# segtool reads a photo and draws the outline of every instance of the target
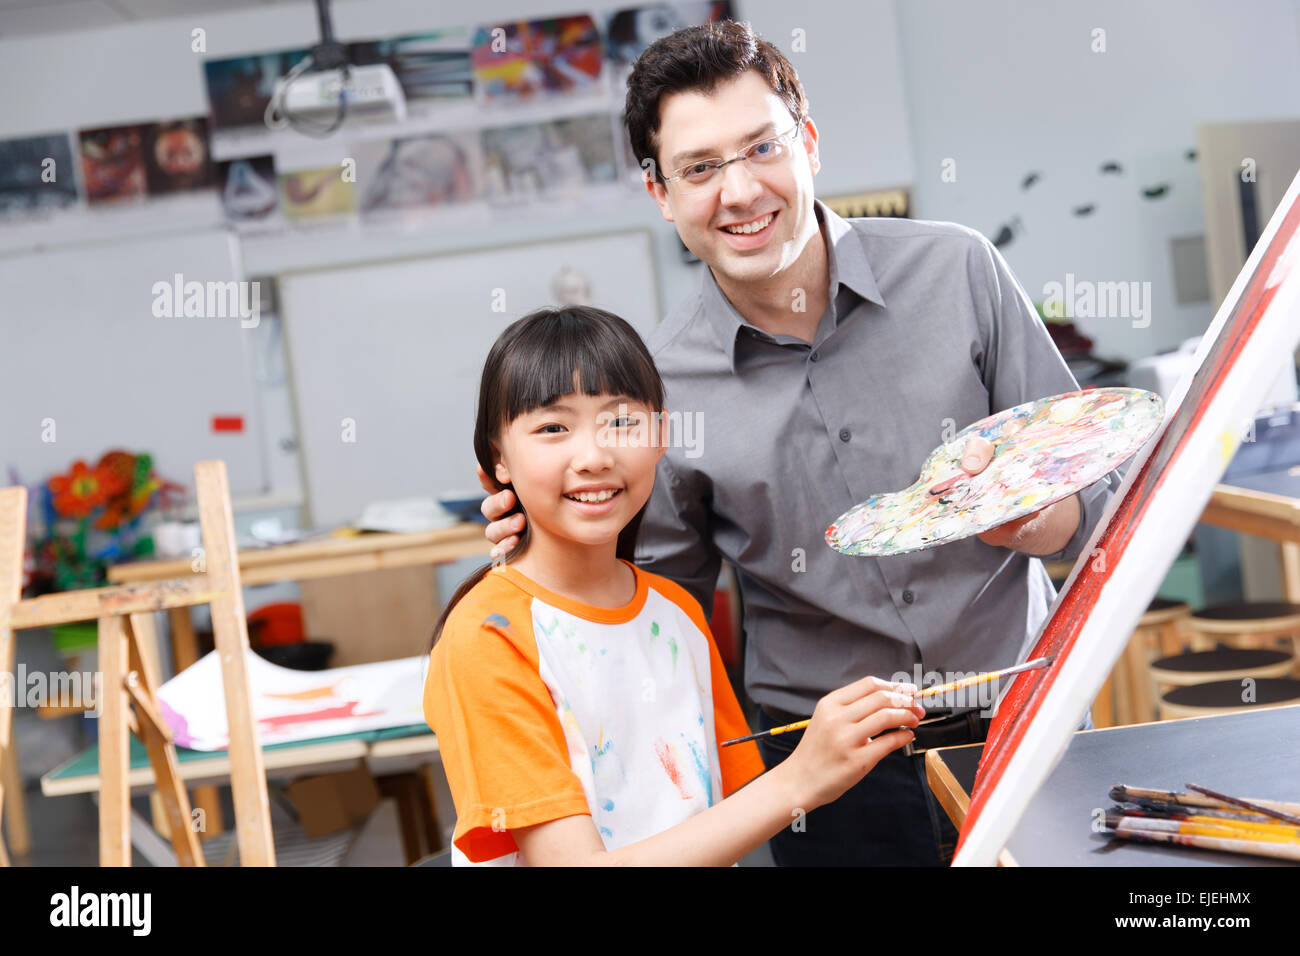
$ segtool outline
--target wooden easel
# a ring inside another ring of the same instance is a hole
[[[159,710],[141,636],[151,633],[149,612],[209,603],[216,645],[220,655],[230,737],[231,782],[241,864],[271,866],[275,864],[264,766],[253,720],[245,658],[249,645],[225,464],[217,460],[197,463],[195,472],[206,572],[182,579],[75,591],[20,600],[26,500],[25,487],[0,489],[0,669],[14,673],[14,629],[99,619],[99,677],[100,865],[130,866],[129,734],[134,731],[148,751],[174,851],[180,865],[204,865],[169,730]],[[0,705],[0,767],[7,762],[11,745],[12,708]],[[4,804],[3,777],[0,773],[0,815]],[[0,866],[8,863],[0,844]]]

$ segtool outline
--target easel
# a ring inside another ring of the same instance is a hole
[[[225,462],[209,461],[196,464],[195,475],[202,533],[204,573],[177,580],[81,590],[21,600],[21,577],[27,500],[25,487],[0,489],[0,669],[13,674],[15,658],[14,630],[94,619],[99,621],[99,669],[100,865],[130,866],[129,734],[135,732],[148,751],[174,852],[180,865],[204,866],[204,860],[192,822],[188,796],[180,779],[171,735],[157,704],[142,637],[151,634],[149,612],[209,603],[217,649],[220,653],[230,738],[231,783],[241,864],[271,866],[275,864],[264,766],[252,715],[245,656],[249,646]],[[8,762],[11,743],[12,708],[0,705],[0,768]],[[0,773],[0,815],[4,805],[4,776]],[[0,844],[0,866],[9,864]]]

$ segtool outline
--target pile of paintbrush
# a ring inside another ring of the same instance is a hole
[[[1111,836],[1144,842],[1172,844],[1300,861],[1300,804],[1234,797],[1188,783],[1188,793],[1117,785],[1110,790],[1110,797],[1119,805],[1106,812],[1105,824]]]

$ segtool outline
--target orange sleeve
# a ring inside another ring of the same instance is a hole
[[[698,601],[672,580],[651,574],[651,580],[668,597],[680,606],[704,635],[709,646],[711,683],[715,730],[724,798],[763,773],[766,769],[756,742],[752,741],[727,747],[722,746],[723,741],[751,734],[750,730]]]
[[[509,831],[591,811],[581,784],[569,763],[565,738],[550,693],[540,677],[527,600],[487,580],[479,586],[502,599],[486,601],[472,590],[453,611],[432,654],[423,700],[425,718],[435,733],[458,817],[452,841],[472,862],[483,862],[518,850]]]

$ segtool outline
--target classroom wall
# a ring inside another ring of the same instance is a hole
[[[0,30],[0,77],[11,90],[20,76],[24,95],[0,97],[0,137],[205,113],[207,105],[199,55],[190,51],[190,31],[198,25],[206,30],[208,56],[214,57],[311,44],[318,34],[313,5],[291,2],[266,8],[51,35],[4,39]],[[781,0],[735,0],[736,11],[794,59],[824,132],[824,168],[817,185],[826,194],[907,183],[912,179],[911,148],[904,109],[893,0],[865,0],[848,9],[817,3],[793,11]],[[449,249],[585,234],[643,225],[655,229],[660,270],[660,301],[669,305],[688,295],[698,279],[695,267],[682,264],[675,232],[646,197],[630,193],[626,200],[575,219],[530,217],[525,221],[356,239],[324,233],[245,242],[244,259],[248,275],[272,274],[288,269],[444,251]],[[505,19],[610,11],[629,3],[565,4],[550,0],[483,0],[472,8],[429,4],[412,0],[337,0],[333,5],[335,33],[342,41]],[[793,29],[802,29],[807,52],[792,53]],[[849,86],[840,81],[845,63],[852,63],[857,81]],[[0,228],[0,250],[6,245],[6,231]],[[181,209],[179,215],[206,215]]]
[[[910,129],[916,155],[916,216],[961,221],[990,236],[1018,217],[1018,235],[1002,252],[1033,299],[1042,300],[1046,282],[1065,282],[1067,273],[1095,282],[1150,281],[1152,297],[1149,326],[1141,330],[1125,317],[1078,319],[1077,325],[1096,341],[1095,353],[1129,359],[1149,355],[1205,331],[1217,303],[1176,304],[1169,239],[1203,234],[1201,187],[1196,163],[1185,158],[1199,123],[1300,118],[1300,4],[1294,0],[1254,0],[1243,4],[1209,0],[1091,0],[1087,5],[1067,0],[908,0],[897,5]],[[1092,52],[1092,30],[1106,29],[1106,51]],[[1101,174],[1098,167],[1109,160],[1121,163],[1123,174]],[[1167,186],[1160,199],[1142,199],[1143,188]],[[943,163],[955,160],[956,181],[943,180]],[[1028,191],[1020,183],[1032,171],[1041,177]],[[1091,216],[1075,216],[1075,207],[1095,205]]]

